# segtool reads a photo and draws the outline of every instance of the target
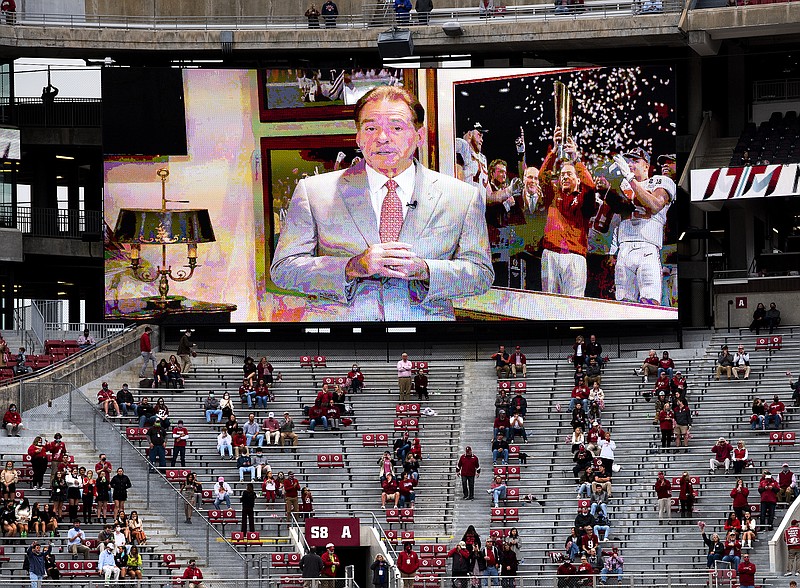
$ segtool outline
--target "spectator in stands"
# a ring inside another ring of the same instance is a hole
[[[575,577],[577,574],[577,568],[570,562],[572,561],[568,559],[560,563],[556,573],[558,580],[557,584],[558,588],[575,588],[577,580]]]
[[[508,543],[503,543],[503,549],[501,557],[501,586],[504,588],[514,588],[515,584],[514,578],[517,574],[519,563],[515,552]]]
[[[517,437],[521,436],[523,438],[523,442],[527,443],[528,441],[527,433],[524,426],[524,417],[518,412],[514,412],[510,420],[510,429],[511,437],[510,441],[513,443]]]
[[[581,407],[584,414],[588,414],[588,405],[589,391],[584,381],[582,381],[575,385],[571,392],[571,398],[568,407],[568,411],[573,411],[577,406]]]
[[[228,433],[226,429],[223,429],[217,437],[217,449],[221,457],[224,459],[226,452],[229,459],[233,459],[233,452],[232,439]]]
[[[737,534],[734,530],[727,534],[724,546],[724,555],[721,561],[731,564],[732,569],[737,569],[741,559],[741,544],[737,538]]]
[[[124,383],[116,395],[116,402],[123,416],[127,417],[129,412],[136,413],[137,406],[133,396],[129,389],[128,384]]]
[[[304,588],[317,588],[316,586],[315,579],[319,577],[324,565],[324,564],[321,558],[314,549],[308,549],[300,561],[299,566],[302,575]]]
[[[402,588],[413,588],[415,575],[420,566],[419,556],[413,549],[413,543],[409,541],[403,541],[403,551],[397,555],[397,567],[400,572],[402,580]]]
[[[724,529],[726,534],[733,531],[737,537],[741,532],[741,522],[735,512],[730,512],[724,524]]]
[[[248,447],[246,436],[245,436],[241,427],[237,427],[234,432],[232,436],[231,442],[233,446],[234,454],[234,458],[238,459],[241,454],[248,451],[247,447]]]
[[[254,509],[256,498],[256,494],[252,483],[248,483],[240,498],[242,506],[241,532],[244,533],[251,532],[255,532],[254,515]],[[241,478],[241,469],[240,472],[240,482]]]
[[[765,307],[763,303],[759,302],[753,314],[753,320],[749,327],[750,332],[751,331],[755,330],[757,336],[760,332],[760,329],[765,328],[769,328],[766,319],[766,311]]]
[[[604,401],[604,392],[600,385],[600,381],[593,383],[589,391],[588,403],[589,405],[589,415],[594,421],[600,417],[601,413],[605,406]]]
[[[783,463],[781,471],[778,474],[778,480],[779,488],[777,496],[779,502],[790,503],[794,501],[798,494],[797,476],[789,469],[789,463]]]
[[[183,419],[179,419],[176,426],[172,430],[173,445],[171,461],[171,467],[175,468],[178,458],[180,458],[181,467],[185,467],[185,460],[186,448],[189,438],[189,431],[184,425]]]
[[[336,582],[331,578],[335,578],[340,568],[340,561],[339,557],[335,552],[335,547],[333,543],[328,543],[326,546],[326,551],[321,555],[323,566],[321,573],[321,577],[330,578],[332,579],[321,581],[321,588],[334,588]]]
[[[605,564],[601,571],[601,584],[607,584],[609,574],[616,574],[618,583],[622,583],[624,559],[619,552],[619,547],[612,547],[611,552],[603,551],[600,553],[606,557]]]
[[[141,399],[137,409],[137,414],[139,417],[139,427],[142,428],[150,425],[155,422],[155,407],[149,403],[149,399],[146,396]]]
[[[675,374],[671,382],[671,391],[674,396],[683,400],[686,401],[687,382],[685,377],[680,370],[675,370]]]
[[[423,369],[419,368],[415,377],[414,375],[414,390],[417,394],[417,399],[421,402],[430,398],[428,394],[428,377]]]
[[[664,449],[669,448],[672,442],[673,434],[673,424],[674,414],[669,403],[667,402],[657,416],[659,423],[659,427],[661,434],[661,448]]]
[[[326,412],[326,417],[329,424],[332,430],[339,430],[340,418],[341,415],[339,407],[336,404],[334,399],[331,399],[327,407]]]
[[[182,375],[185,370],[178,362],[178,358],[174,355],[170,355],[167,367],[168,384],[175,388],[184,388],[184,379]]]
[[[263,446],[264,435],[260,433],[261,428],[255,420],[255,413],[249,413],[248,417],[248,421],[246,421],[242,427],[242,431],[245,436],[246,444],[248,446]]]
[[[388,472],[381,483],[382,492],[381,493],[381,508],[385,509],[387,500],[393,502],[393,508],[397,508],[400,496],[398,484],[392,472]]]
[[[724,473],[728,474],[731,466],[731,459],[733,448],[725,439],[724,437],[719,437],[717,442],[711,449],[711,451],[715,456],[709,460],[709,473],[714,475],[716,468],[724,467]]]
[[[571,439],[571,450],[573,453],[577,452],[580,447],[585,446],[585,434],[580,426],[575,428],[572,434]]]
[[[151,337],[152,330],[150,326],[146,326],[142,335],[140,338],[140,349],[142,360],[142,364],[138,378],[143,379],[147,374],[147,366],[149,362],[152,362],[152,373],[154,373],[156,369],[156,357],[152,350]]]
[[[373,573],[372,576],[372,583],[375,588],[387,588],[388,584],[388,578],[390,566],[386,561],[382,553],[378,553],[374,561],[370,566]]]
[[[281,423],[275,417],[274,412],[269,412],[267,417],[262,424],[262,430],[264,434],[264,438],[267,445],[278,445],[280,438],[280,429]]]
[[[221,424],[223,416],[219,401],[216,397],[214,391],[209,391],[207,396],[204,400],[204,407],[206,422],[210,424],[212,415],[216,417],[216,422]]]
[[[255,388],[255,404],[257,408],[267,408],[270,397],[270,392],[265,381],[263,379],[259,379]]]
[[[284,412],[284,419],[279,428],[280,436],[281,452],[283,452],[288,438],[291,442],[293,448],[296,448],[298,441],[298,437],[294,430],[295,424],[292,418],[288,412]],[[296,449],[292,450],[296,452]]]
[[[121,578],[128,578],[138,580],[142,580],[142,558],[137,546],[133,545],[127,553],[124,546],[118,548],[115,554],[115,561],[117,566],[121,571]]]
[[[263,380],[267,385],[271,385],[274,381],[273,376],[274,367],[272,365],[265,356],[262,356],[256,366],[256,370],[257,380]]]
[[[737,352],[734,356],[733,363],[733,373],[737,380],[739,379],[739,375],[743,373],[744,375],[744,379],[749,379],[750,372],[751,370],[749,353],[746,352],[743,345],[739,345]]]
[[[506,351],[504,345],[500,345],[498,351],[490,357],[495,361],[495,370],[498,379],[508,379],[511,369],[510,365],[511,363],[511,356]]]
[[[399,501],[399,505],[402,509],[407,507],[413,508],[414,506],[416,495],[414,489],[416,482],[409,471],[404,471],[401,478],[398,482],[398,489],[400,496]]]
[[[654,485],[654,491],[656,492],[657,500],[657,505],[659,524],[662,524],[663,519],[671,520],[671,510],[672,488],[671,482],[666,478],[664,472],[660,471],[658,474],[657,479]]]
[[[231,508],[231,501],[232,489],[223,476],[219,476],[213,490],[214,502],[214,508],[218,511],[224,502],[226,510]]]
[[[419,480],[419,466],[420,462],[416,457],[414,453],[410,452],[409,453],[403,463],[403,474],[408,473],[415,482],[415,485]]]
[[[349,386],[352,393],[359,393],[363,389],[364,383],[364,376],[358,364],[353,364],[352,368],[347,375],[347,379],[349,382]],[[419,389],[417,389],[418,395],[419,393]]]
[[[19,437],[19,431],[23,429],[21,416],[17,409],[16,404],[11,403],[8,408],[3,417],[3,421],[2,423],[8,437],[14,436]]]
[[[749,560],[749,554],[743,554],[741,563],[736,567],[739,578],[739,588],[755,588],[755,582],[756,566]]]
[[[716,360],[715,379],[719,380],[722,373],[725,372],[729,381],[731,378],[733,365],[733,357],[730,353],[727,345],[723,345],[721,350]]]
[[[298,499],[301,489],[300,483],[294,476],[293,471],[289,470],[287,476],[282,485],[285,502],[286,518],[287,522],[291,522],[291,513],[297,513],[299,510],[299,499]]]
[[[257,376],[257,370],[254,358],[247,356],[244,361],[243,368],[243,380],[252,386],[255,384]]]
[[[508,412],[510,404],[510,400],[506,390],[501,389],[496,396],[495,401],[495,416],[497,417],[501,411]]]
[[[707,548],[706,563],[708,569],[715,569],[715,562],[720,560],[723,558],[725,551],[725,545],[720,539],[717,533],[713,533],[709,539],[706,534],[703,527],[701,527],[701,534],[703,541]]]
[[[613,466],[615,459],[616,444],[611,438],[610,432],[606,431],[604,438],[598,441],[598,446],[600,450],[599,456],[602,462],[608,476],[611,477],[613,474]],[[609,496],[611,495],[611,491],[609,489]]]
[[[183,503],[186,524],[192,524],[193,507],[196,501],[197,485],[196,476],[193,472],[189,472],[180,487],[180,493],[184,500],[184,505]]]
[[[52,551],[52,543],[48,544],[47,548],[43,550],[40,543],[34,540],[26,550],[26,554],[28,563],[28,573],[31,583],[31,588],[41,588],[43,580],[46,575],[46,566],[45,562],[46,558],[50,556]]]
[[[78,515],[78,509],[81,498],[81,491],[83,484],[83,479],[79,472],[77,467],[73,466],[65,477],[68,487],[67,495],[69,504],[69,516],[71,521],[77,520]]]
[[[673,412],[674,416],[677,439],[676,447],[681,447],[682,442],[686,452],[688,452],[688,443],[693,420],[692,419],[691,411],[682,399],[677,399],[676,407]]]
[[[651,349],[648,354],[648,356],[644,361],[642,365],[638,370],[634,369],[635,376],[636,375],[642,376],[642,380],[645,384],[649,375],[657,373],[659,361],[655,350]]]
[[[657,371],[657,376],[661,376],[662,373],[666,373],[668,379],[670,380],[673,378],[675,366],[674,362],[669,356],[669,351],[663,351],[661,360],[659,360]]]
[[[23,347],[19,347],[18,352],[16,356],[16,364],[13,369],[14,375],[19,376],[24,375],[33,371],[32,367],[26,365],[27,357],[25,351],[27,350]]]
[[[248,448],[244,446],[237,458],[237,466],[239,474],[239,482],[244,482],[244,473],[249,473],[251,483],[255,477],[255,468],[252,463]]]
[[[772,476],[769,471],[765,469],[762,473],[762,477],[759,483],[758,490],[760,494],[760,522],[761,526],[768,526],[770,531],[773,529],[773,525],[776,503],[777,505],[777,494],[779,490],[779,484]]]
[[[475,478],[480,476],[480,466],[478,457],[473,454],[471,446],[465,447],[465,453],[461,455],[457,463],[456,469],[456,473],[461,477],[463,494],[463,499],[468,500],[474,500],[474,484]]]
[[[271,467],[268,462],[267,458],[260,445],[255,451],[255,454],[251,456],[252,464],[255,469],[256,480],[262,481],[267,471],[271,471]]]
[[[605,433],[602,429],[598,420],[594,420],[588,431],[586,431],[586,449],[594,455],[600,452],[598,444],[600,439],[604,437]]]
[[[45,520],[46,527],[51,537],[53,536],[57,537],[61,536],[58,530],[59,520],[57,513],[55,504],[52,503],[48,506],[47,511],[43,511],[43,520]]]
[[[779,429],[781,426],[783,415],[786,409],[784,403],[781,402],[778,395],[774,395],[772,403],[768,406],[765,424],[765,428],[769,429],[771,423],[773,424],[775,429]]]
[[[506,500],[507,487],[504,479],[499,475],[495,475],[490,485],[488,492],[492,498],[493,504],[495,508],[499,507],[499,500]]]
[[[315,516],[314,515],[313,496],[309,488],[306,486],[301,489],[299,504],[299,512],[302,519]]]
[[[239,395],[241,402],[247,403],[248,408],[252,409],[253,405],[253,401],[256,395],[255,387],[251,381],[244,379],[239,389]]]
[[[130,531],[128,527],[128,519],[126,514],[124,511],[120,511],[114,523],[114,541],[116,545],[124,545],[131,542]]]
[[[788,527],[784,531],[783,537],[787,546],[788,551],[787,572],[783,575],[788,576],[793,574],[800,575],[800,526],[797,520],[793,519]]]
[[[735,487],[731,490],[730,495],[732,499],[732,504],[734,512],[740,521],[743,520],[744,514],[745,512],[749,512],[749,506],[748,502],[749,490],[746,486],[741,478],[737,478]]]
[[[101,390],[97,394],[98,403],[103,410],[105,417],[109,417],[109,409],[113,407],[114,415],[120,415],[121,413],[119,405],[117,404],[114,392],[110,390],[107,382],[102,382]]]
[[[124,469],[120,466],[116,471],[116,475],[111,479],[109,483],[112,489],[112,497],[114,505],[114,518],[117,518],[120,512],[124,511],[125,503],[127,500],[127,492],[132,486],[131,482],[127,475],[124,474]]]
[[[781,319],[780,312],[777,308],[775,302],[771,302],[769,308],[766,312],[765,319],[766,325],[769,329],[769,333],[772,334],[776,328],[780,325]]]
[[[143,527],[143,521],[139,518],[138,511],[132,511],[127,525],[128,531],[128,535],[130,538],[131,543],[138,545],[146,545],[147,541],[147,537]]]
[[[503,433],[499,432],[491,447],[492,451],[493,465],[497,465],[499,459],[502,465],[507,465],[509,448],[508,443]],[[506,430],[510,431],[510,427]]]
[[[75,556],[82,553],[84,560],[89,560],[90,548],[84,544],[86,539],[85,535],[80,526],[80,520],[74,518],[73,522],[73,526],[68,533],[68,549],[71,554]]]
[[[515,348],[515,352],[510,357],[510,365],[513,377],[516,378],[518,373],[520,371],[524,379],[527,375],[527,359],[525,354],[521,352],[520,346],[518,344]]]
[[[62,471],[57,471],[54,476],[51,476],[51,487],[50,500],[54,507],[58,517],[60,520],[63,504],[67,499],[68,487]]]
[[[408,359],[408,354],[404,352],[401,356],[401,359],[397,362],[396,366],[398,378],[399,396],[400,401],[403,402],[410,400],[411,388],[413,373],[413,363]]]
[[[149,459],[152,464],[162,468],[166,467],[166,432],[160,419],[157,419],[153,425],[148,429],[147,434],[149,441]]]
[[[188,588],[206,588],[203,582],[203,575],[201,570],[196,565],[196,559],[190,559],[187,567],[181,577],[184,580],[188,580]]]
[[[35,438],[32,444],[28,447],[27,454],[30,456],[32,472],[31,489],[41,489],[44,483],[44,474],[47,468],[48,457],[47,456],[47,448],[41,435]]]
[[[13,461],[9,460],[6,463],[5,467],[0,473],[0,497],[5,500],[13,500],[15,497],[16,485],[19,480],[19,472],[14,467]]]
[[[83,509],[83,515],[84,523],[91,525],[94,500],[96,493],[96,481],[94,478],[94,472],[91,470],[87,470],[83,476],[83,484],[81,492],[81,496]]]
[[[576,366],[574,376],[574,386],[585,385],[585,377],[584,364],[580,364]]]
[[[153,388],[158,388],[162,385],[167,386],[169,382],[169,365],[166,359],[162,358],[157,365],[154,372]]]
[[[20,538],[24,539],[28,537],[28,534],[31,517],[31,507],[27,497],[23,497],[14,509],[15,520]]]
[[[592,529],[593,535],[597,537],[599,542],[608,542],[610,539],[611,531],[609,517],[602,511],[598,511],[595,517],[595,524]]]
[[[750,418],[751,430],[761,429],[762,430],[765,428],[766,410],[765,402],[758,397],[755,397],[752,405],[752,414]]]
[[[470,559],[471,553],[464,541],[461,541],[445,555],[452,560],[452,564],[451,573],[454,578],[453,583],[453,588],[467,588],[468,584],[467,578],[472,570]]]
[[[87,348],[95,345],[96,341],[90,333],[89,329],[84,329],[83,333],[78,337],[77,342],[78,346],[82,349],[86,349]]]
[[[262,483],[262,490],[266,503],[275,503],[278,489],[278,482],[273,476],[272,470],[269,469]]]
[[[591,363],[591,359],[596,359],[597,363],[602,367],[604,364],[604,360],[602,356],[603,349],[601,344],[598,341],[596,335],[592,334],[590,337],[589,341],[586,345],[586,350],[585,363],[587,366]]]
[[[592,465],[594,459],[591,453],[584,446],[580,445],[573,456],[573,461],[575,465],[573,469],[574,478],[576,483],[580,483],[579,478],[582,472],[586,471],[586,469]]]
[[[695,492],[691,478],[688,473],[684,471],[679,482],[679,492],[680,514],[683,519],[688,519],[692,516],[695,497],[694,492]]]
[[[380,476],[379,478],[382,483],[389,473],[394,474],[394,469],[396,462],[388,451],[385,451],[382,456],[378,460],[379,470]]]
[[[582,471],[577,479],[578,489],[577,487],[578,498],[585,498],[589,499],[591,495],[592,489],[594,486],[594,480],[595,474],[591,464]]]
[[[223,419],[229,420],[234,412],[233,403],[228,392],[224,392],[219,404],[219,408],[221,409]]]
[[[227,432],[231,439],[236,432],[239,427],[236,415],[231,414],[228,418],[223,427]]]
[[[505,410],[501,410],[495,419],[493,425],[493,441],[498,435],[502,435],[505,440],[511,438],[511,426]]]
[[[586,364],[587,360],[587,346],[584,337],[578,334],[572,347],[573,351],[572,361],[577,370],[578,366],[582,366]]]
[[[44,537],[47,532],[47,522],[49,522],[49,516],[47,521],[44,520],[47,515],[46,510],[42,510],[40,507],[40,503],[35,502],[31,509],[30,527],[32,528],[36,537]]]
[[[599,385],[602,381],[601,366],[596,358],[590,358],[586,370],[586,374],[584,383],[586,387],[593,386],[595,383]]]
[[[594,490],[590,498],[592,502],[590,510],[590,514],[596,517],[598,510],[607,516],[608,516],[607,508],[608,496],[607,492],[605,492],[601,483],[594,483]]]

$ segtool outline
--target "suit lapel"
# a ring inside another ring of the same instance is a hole
[[[435,174],[431,174],[415,160],[416,169],[414,194],[413,198],[417,203],[416,207],[409,210],[404,220],[399,240],[411,244],[423,235],[441,196],[441,192],[438,187],[438,182]]]
[[[367,247],[380,241],[377,220],[371,204],[366,171],[363,162],[343,173],[340,185],[340,196],[356,228],[363,238]]]

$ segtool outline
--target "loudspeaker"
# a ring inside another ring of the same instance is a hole
[[[413,38],[410,30],[390,30],[378,34],[378,47],[381,58],[396,58],[409,57],[413,55]]]

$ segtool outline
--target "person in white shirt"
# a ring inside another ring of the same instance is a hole
[[[220,476],[217,483],[214,488],[214,494],[215,498],[214,503],[214,508],[218,510],[223,502],[225,503],[227,509],[231,509],[231,503],[230,496],[232,491],[230,485],[225,481],[224,477]]]
[[[750,371],[751,371],[749,353],[746,352],[743,345],[738,345],[738,351],[734,356],[734,362],[733,373],[738,380],[739,378],[739,374],[744,372],[744,379],[749,379]]]
[[[400,401],[406,401],[411,399],[411,386],[413,374],[413,363],[408,358],[408,354],[404,352],[401,357],[401,360],[397,362],[398,383],[400,392]]]
[[[95,339],[91,335],[89,330],[85,329],[82,335],[78,337],[77,341],[78,347],[84,348],[92,346],[96,344]]]
[[[116,566],[114,555],[115,545],[109,542],[100,553],[98,561],[98,574],[104,577],[105,586],[109,586],[112,579],[115,583],[119,580],[120,574],[120,568]]]

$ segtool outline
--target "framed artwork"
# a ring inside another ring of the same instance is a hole
[[[330,172],[350,166],[359,161],[361,157],[354,134],[338,135],[288,137],[261,137],[263,191],[264,197],[265,227],[269,227],[269,245],[270,259],[273,254],[297,183],[304,177]]]
[[[293,68],[289,69],[267,69],[258,71],[259,111],[261,122],[325,120],[352,118],[353,108],[360,97],[374,87],[388,85],[404,86],[413,92],[413,73],[402,69],[384,68],[331,69],[311,68]]]

